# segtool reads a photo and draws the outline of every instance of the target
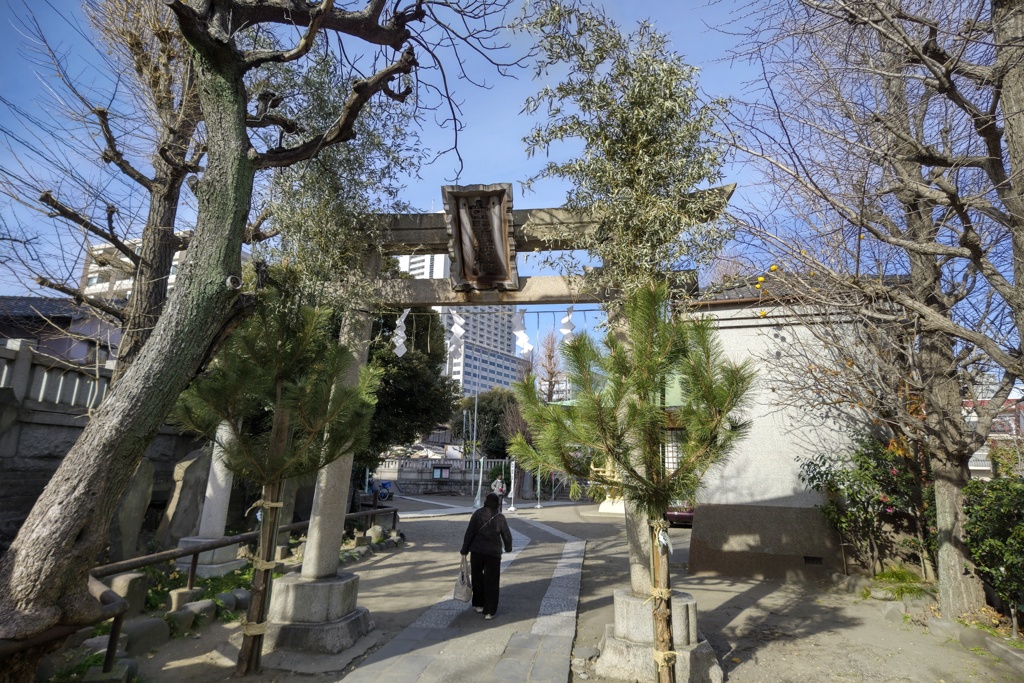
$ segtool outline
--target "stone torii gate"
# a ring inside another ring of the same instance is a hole
[[[452,260],[451,280],[379,280],[380,258],[371,258],[366,267],[371,279],[377,278],[377,302],[397,308],[424,306],[467,306],[602,303],[600,296],[573,288],[564,276],[518,276],[516,253],[569,250],[579,247],[570,235],[580,235],[595,229],[598,221],[558,209],[513,210],[512,184],[504,183],[493,185],[443,186],[444,212],[392,215],[389,224],[390,239],[381,250],[387,254],[448,254]],[[356,607],[358,576],[337,572],[348,503],[352,455],[334,461],[318,473],[301,575],[290,574],[275,581],[266,634],[266,648],[335,653],[347,648],[371,628],[366,608]],[[351,314],[340,341],[352,349],[359,366],[367,362],[372,319],[368,312]],[[699,192],[720,196],[704,220],[712,220],[727,203],[736,186],[730,185]],[[651,583],[647,566],[630,567],[647,575],[645,585]],[[352,367],[349,380],[354,383],[359,367]]]

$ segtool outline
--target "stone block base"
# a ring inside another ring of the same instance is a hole
[[[655,677],[656,665],[653,658],[653,643],[639,643],[615,637],[615,625],[608,624],[601,645],[601,654],[596,663],[595,671],[599,677],[631,681],[649,681]],[[687,646],[674,646],[677,656],[675,667],[675,680],[679,683],[722,683],[724,679],[723,672],[709,643],[704,639],[695,644]]]
[[[270,621],[264,641],[264,650],[268,652],[283,650],[335,654],[352,647],[358,640],[375,628],[365,607],[356,607],[353,611],[334,621],[319,623],[283,623]]]
[[[128,601],[129,606],[125,616],[132,617],[141,614],[144,610],[148,584],[147,578],[144,574],[136,572],[129,572],[112,576],[109,580],[110,589]]]
[[[642,643],[654,643],[655,634],[652,610],[654,602],[648,601],[648,596],[637,597],[629,589],[615,589],[613,593],[614,621],[614,634],[616,638]],[[673,641],[676,646],[686,646],[697,643],[697,625],[696,602],[690,593],[672,589],[672,623]]]
[[[613,602],[615,623],[607,625],[595,669],[596,673],[603,678],[646,681],[655,676],[656,666],[653,656],[655,634],[651,603],[644,597],[634,596],[628,589],[613,590]],[[723,672],[711,647],[697,630],[696,600],[690,594],[672,589],[672,621],[673,649],[677,654],[675,669],[677,683],[723,683]]]
[[[238,543],[213,550],[204,552],[199,555],[199,561],[197,567],[197,575],[206,578],[225,575],[246,565],[248,561],[238,558]],[[178,548],[187,549],[214,539],[195,537],[187,537],[181,539],[178,544]],[[191,556],[185,556],[176,561],[176,567],[181,571],[188,572],[191,564]]]
[[[169,592],[169,611],[175,612],[183,609],[186,604],[195,600],[201,595],[202,591],[199,589],[178,588],[180,589],[174,589]]]
[[[297,574],[286,575],[274,581],[269,613],[270,621],[285,624],[319,624],[338,621],[355,610],[358,593],[359,576],[351,573],[341,572],[334,576],[317,579],[304,578]]]
[[[141,617],[124,622],[123,631],[128,637],[126,652],[129,657],[136,657],[147,653],[168,641],[171,635],[169,623],[161,618],[154,618]]]

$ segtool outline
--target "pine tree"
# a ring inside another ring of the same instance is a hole
[[[737,364],[726,359],[711,320],[678,320],[669,315],[667,285],[654,285],[636,291],[625,302],[623,335],[610,331],[600,347],[585,333],[563,343],[562,353],[574,398],[570,406],[546,404],[538,393],[532,376],[514,386],[532,435],[532,445],[520,434],[513,439],[509,451],[528,469],[569,475],[574,497],[582,493],[578,478],[591,482],[586,493],[597,500],[614,494],[648,516],[652,547],[652,573],[658,676],[664,681],[674,680],[667,526],[662,517],[673,500],[693,499],[704,472],[723,461],[748,430],[749,423],[738,418],[755,376],[750,360]],[[665,454],[668,431],[678,435],[678,463],[668,463]],[[668,406],[665,398],[675,382],[681,390],[680,406]]]
[[[296,276],[283,271],[277,274],[276,287],[260,291],[255,313],[234,332],[208,370],[199,376],[179,399],[173,418],[185,427],[214,438],[221,423],[231,428],[231,438],[220,444],[225,450],[225,465],[240,478],[262,487],[261,499],[253,506],[260,508],[260,539],[243,642],[236,671],[241,675],[258,670],[262,642],[261,627],[266,616],[283,481],[315,471],[364,445],[375,404],[376,374],[364,368],[356,388],[342,385],[352,355],[335,341],[332,311],[309,302],[310,294],[302,292]]]

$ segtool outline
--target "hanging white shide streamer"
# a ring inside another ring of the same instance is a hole
[[[449,355],[452,360],[457,360],[463,357],[464,347],[465,319],[456,312],[451,312],[453,323],[451,330],[451,335],[448,348]]]
[[[566,310],[566,314],[561,321],[561,326],[559,330],[564,339],[571,337],[576,326],[572,323],[573,307],[569,306]]]
[[[407,351],[405,344],[407,339],[405,323],[406,318],[410,311],[407,307],[398,318],[393,338],[393,342],[395,346],[394,351],[397,357],[402,357]]]
[[[513,320],[513,332],[516,339],[516,343],[522,354],[528,354],[534,347],[530,344],[528,335],[525,329],[524,317],[526,312],[523,308],[515,313]]]

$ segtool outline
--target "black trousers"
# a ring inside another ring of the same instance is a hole
[[[471,604],[475,607],[482,607],[484,615],[492,615],[496,613],[499,600],[501,558],[494,556],[473,552],[470,556],[473,595]]]

